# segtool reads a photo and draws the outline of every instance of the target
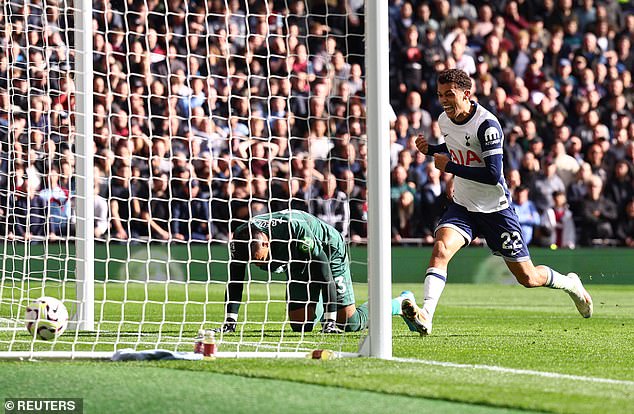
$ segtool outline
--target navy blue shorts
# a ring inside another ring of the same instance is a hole
[[[435,230],[445,227],[452,228],[460,233],[466,239],[466,246],[470,243],[474,236],[483,237],[494,254],[501,256],[507,261],[520,262],[530,260],[529,251],[523,239],[521,227],[514,209],[510,207],[500,211],[491,213],[470,212],[466,208],[455,203],[451,203]]]

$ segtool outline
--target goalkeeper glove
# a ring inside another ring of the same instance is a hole
[[[214,332],[219,333],[232,333],[236,331],[236,322],[235,320],[231,318],[227,318],[224,323],[222,327],[214,329]]]
[[[342,331],[337,325],[336,321],[327,319],[327,320],[323,321],[322,324],[322,333],[329,334],[339,334],[343,333],[343,329]]]

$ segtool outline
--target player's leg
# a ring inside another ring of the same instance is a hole
[[[437,230],[435,241],[424,284],[424,299],[423,312],[427,314],[431,320],[445,285],[447,274],[447,268],[450,261],[460,248],[471,242],[471,235],[453,227],[442,227]]]
[[[353,332],[360,331],[368,327],[368,303],[366,302],[358,307],[354,304],[351,304],[338,309],[337,318],[337,322],[342,326],[346,332]]]
[[[563,275],[547,266],[533,266],[527,246],[523,239],[521,227],[515,211],[511,207],[494,213],[480,213],[476,215],[479,228],[481,228],[488,245],[495,254],[503,257],[509,269],[513,274],[518,282],[524,286],[529,288],[541,286],[564,290],[571,296],[581,314],[585,317],[590,317],[592,313],[592,300],[576,274]]]
[[[415,302],[407,298],[403,299],[402,306],[403,316],[410,328],[414,327],[422,335],[427,335],[431,333],[433,317],[439,300],[444,288],[446,280],[448,263],[458,250],[471,241],[470,227],[466,226],[458,226],[441,222],[436,232],[434,246],[424,282],[424,300],[422,308],[419,308]]]
[[[412,291],[407,290],[400,293],[400,295],[392,299],[392,315],[402,315],[402,304],[403,300],[408,299],[415,302],[415,297]]]
[[[331,254],[331,262],[330,262],[333,278],[336,284],[337,300],[337,324],[347,332],[353,332],[362,330],[367,328],[369,315],[367,302],[357,307],[355,298],[347,253],[344,244],[342,248]]]
[[[414,295],[412,291],[406,290],[408,291],[402,291],[400,295],[392,299],[392,315],[396,315],[401,316],[411,332],[417,332],[418,330],[416,325],[408,320],[403,314],[402,307],[403,300],[407,300],[411,303],[410,307],[417,307],[416,300]]]
[[[317,304],[319,299],[320,287],[317,283],[310,283],[301,275],[295,275],[297,280],[293,280],[289,281],[287,293],[288,311],[288,317],[290,321],[291,329],[295,332],[311,332],[314,326]]]
[[[586,318],[591,317],[593,312],[593,305],[591,297],[584,287],[578,276],[574,273],[564,275],[547,266],[543,265],[534,266],[531,260],[519,262],[506,261],[507,266],[516,278],[520,284],[526,287],[546,287],[563,290],[569,294],[581,315]]]
[[[312,332],[314,325],[316,303],[304,303],[302,304],[295,302],[293,303],[289,303],[289,307],[288,316],[290,321],[291,329],[295,332]]]

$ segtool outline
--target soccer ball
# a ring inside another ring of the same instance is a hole
[[[28,331],[35,339],[46,340],[51,340],[57,338],[64,332],[67,327],[69,317],[67,309],[61,301],[53,297],[43,296],[36,300],[27,307],[25,317],[26,327]]]

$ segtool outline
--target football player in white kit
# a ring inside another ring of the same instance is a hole
[[[419,135],[416,140],[417,149],[426,155],[433,155],[435,168],[454,175],[454,187],[453,200],[435,230],[435,241],[424,284],[424,303],[420,308],[411,297],[403,299],[401,305],[403,316],[411,330],[427,335],[431,333],[433,316],[446,282],[448,262],[460,248],[469,244],[474,236],[483,236],[494,254],[502,256],[507,266],[519,283],[526,287],[545,287],[561,289],[568,293],[582,316],[588,318],[592,316],[593,308],[592,299],[575,273],[564,275],[544,265],[534,266],[523,238],[517,215],[511,206],[509,193],[502,173],[503,133],[496,117],[486,109],[470,99],[472,82],[467,73],[458,69],[449,69],[439,73],[437,85],[438,98],[444,110],[438,120],[444,139],[440,145],[430,145],[424,136]]]

